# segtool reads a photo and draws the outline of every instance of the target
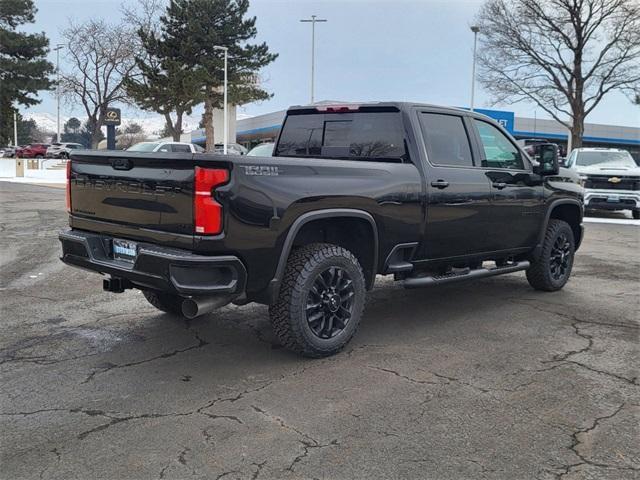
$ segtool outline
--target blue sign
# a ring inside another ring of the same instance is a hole
[[[493,110],[481,109],[474,109],[475,112],[485,115],[493,119],[504,127],[509,133],[513,134],[514,130],[515,116],[513,112]]]

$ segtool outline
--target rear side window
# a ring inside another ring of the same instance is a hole
[[[178,153],[191,153],[191,148],[187,145],[173,144],[172,147],[172,151]]]
[[[469,139],[462,117],[454,115],[427,113],[422,113],[420,116],[421,125],[425,139],[429,161],[434,165],[451,166],[472,167],[473,163]]]
[[[291,114],[287,116],[275,153],[276,156],[311,157],[357,160],[381,160],[401,162],[408,159],[404,141],[404,130],[400,112],[368,112]]]

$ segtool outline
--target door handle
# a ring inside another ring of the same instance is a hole
[[[492,185],[493,187],[500,190],[505,188],[508,185],[504,182],[496,182],[492,183]]]
[[[439,189],[443,189],[448,187],[449,186],[449,182],[442,180],[439,179],[439,180],[431,182],[431,186]]]

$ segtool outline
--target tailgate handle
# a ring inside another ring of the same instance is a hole
[[[117,158],[112,160],[112,167],[116,170],[130,170],[133,166],[133,162],[130,160],[126,158]]]

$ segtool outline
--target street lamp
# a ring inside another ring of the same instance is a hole
[[[228,82],[227,64],[228,52],[228,47],[220,46],[213,46],[214,50],[219,50],[224,51],[224,78],[223,101],[223,113],[224,117],[223,122],[223,154],[227,155],[228,135],[228,112],[227,108]],[[214,143],[215,146],[215,140]]]
[[[469,27],[474,34],[473,60],[472,72],[471,93],[471,97],[470,108],[472,112],[474,109],[475,84],[476,78],[476,63],[477,41],[477,36],[480,31],[480,27],[476,25]]]
[[[63,44],[57,44],[56,48],[52,49],[56,52],[56,67],[57,81],[56,85],[57,107],[57,136],[56,138],[57,142],[61,142],[60,133],[60,83],[59,60],[59,51],[66,46]]]
[[[316,15],[311,15],[311,19],[301,19],[300,22],[312,24],[312,31],[311,54],[311,103],[314,104],[314,87],[315,65],[315,24],[318,22],[327,22],[327,19],[318,19]]]

